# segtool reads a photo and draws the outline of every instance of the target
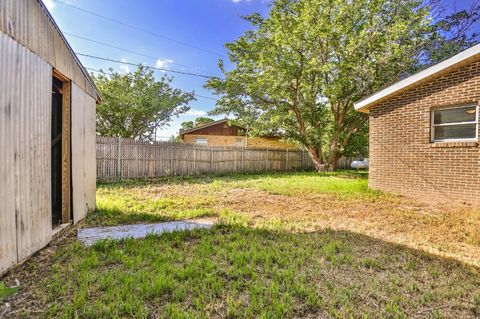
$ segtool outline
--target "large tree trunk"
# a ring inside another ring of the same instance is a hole
[[[328,163],[327,163],[331,171],[335,171],[337,169],[337,165],[338,161],[342,155],[342,154],[335,150],[331,152],[329,157],[328,159]]]
[[[332,171],[336,170],[338,161],[341,157],[345,149],[350,142],[353,135],[357,130],[359,124],[350,124],[350,126],[346,126],[342,124],[335,127],[335,129],[332,140],[330,142],[330,152],[328,158],[327,163],[329,167]],[[340,136],[344,136],[342,140]]]
[[[307,151],[314,164],[315,168],[318,172],[322,172],[326,171],[327,166],[324,162],[321,155],[319,156],[316,149],[313,147],[306,147]]]

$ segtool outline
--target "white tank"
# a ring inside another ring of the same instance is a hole
[[[368,158],[367,159],[354,161],[351,163],[351,167],[354,169],[367,169],[369,167]]]

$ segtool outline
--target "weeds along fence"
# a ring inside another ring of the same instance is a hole
[[[122,138],[97,136],[96,150],[97,164],[97,179],[102,180],[137,178],[149,178],[178,175],[182,176],[206,174],[212,173],[216,174],[231,173],[252,173],[268,171],[289,171],[313,169],[314,165],[307,153],[303,150],[289,149],[248,148],[234,147],[218,147],[182,144],[167,142],[145,142]]]

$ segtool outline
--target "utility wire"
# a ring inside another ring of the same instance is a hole
[[[225,57],[222,54],[206,49],[181,41],[177,40],[173,38],[162,35],[147,29],[141,28],[131,24],[123,22],[119,20],[98,14],[94,12],[75,6],[60,0],[54,0],[55,2],[60,4],[77,10],[97,17],[111,22],[131,28],[136,30],[142,32],[176,43],[187,47],[208,53],[220,57]]]
[[[114,73],[96,69],[92,68],[85,67],[85,69],[86,69],[93,72],[104,74],[113,75]],[[217,101],[219,100],[211,97],[210,97],[202,95],[196,94],[192,94],[196,97],[207,99],[215,101]]]
[[[87,54],[79,53],[76,52],[76,55],[85,57],[90,58],[106,61],[122,64],[128,65],[135,66],[143,65],[145,68],[157,70],[185,75],[194,76],[208,79],[215,78],[215,76],[213,76],[202,74],[182,71],[170,69],[151,66],[146,65],[139,63],[135,64],[137,63],[126,62],[118,60],[107,58],[91,55]]]
[[[63,34],[73,37],[77,38],[94,43],[101,45],[119,50],[137,55],[155,60],[162,60],[157,57],[145,54],[135,51],[123,48],[99,41],[79,35],[70,33],[68,32],[63,32]],[[169,62],[169,64],[177,65],[180,66],[188,68],[192,68],[194,67],[174,62]],[[212,76],[214,76],[213,73]]]

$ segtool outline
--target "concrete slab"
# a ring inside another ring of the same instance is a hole
[[[77,238],[84,244],[87,246],[91,246],[96,241],[104,239],[113,239],[117,240],[127,238],[143,238],[147,236],[147,234],[160,234],[166,232],[182,231],[186,230],[201,229],[208,229],[212,227],[213,221],[204,220],[200,221],[180,221],[150,224],[138,224],[103,227],[97,227],[78,229]]]

